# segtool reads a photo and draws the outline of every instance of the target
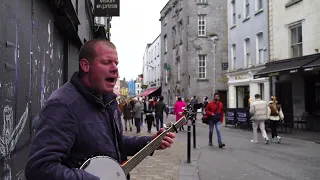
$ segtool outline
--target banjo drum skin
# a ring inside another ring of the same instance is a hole
[[[119,163],[113,159],[107,156],[96,156],[85,161],[85,163],[78,169],[82,169],[91,174],[100,178],[100,180],[127,180],[125,173],[123,169]]]

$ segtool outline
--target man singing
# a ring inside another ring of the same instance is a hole
[[[35,136],[30,148],[30,153],[27,163],[25,173],[27,180],[99,180],[99,178],[80,169],[78,169],[85,160],[93,156],[100,155],[108,156],[116,160],[120,163],[127,160],[127,156],[132,156],[145,146],[149,142],[158,135],[161,130],[153,136],[135,137],[124,136],[122,133],[122,127],[121,116],[113,89],[118,77],[118,70],[117,66],[119,62],[116,47],[110,41],[103,39],[97,39],[86,42],[80,50],[79,57],[80,71],[73,74],[71,80],[61,87],[53,92],[40,114],[40,120],[35,132]],[[169,132],[158,149],[164,149],[171,146],[175,134]]]

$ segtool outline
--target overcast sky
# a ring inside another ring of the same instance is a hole
[[[155,38],[159,35],[161,31],[160,16],[160,12],[168,0],[120,0],[120,17],[113,17],[111,23],[111,40],[117,47],[119,59],[119,71],[121,80],[124,76],[128,80],[132,78],[136,78],[138,74],[142,74],[143,56],[147,43],[152,43]]]

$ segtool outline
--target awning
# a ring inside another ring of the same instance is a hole
[[[320,54],[315,54],[313,55],[305,56],[294,58],[283,60],[276,61],[266,64],[266,68],[265,68],[258,72],[254,75],[254,79],[265,77],[279,76],[280,75],[291,73],[297,73],[302,67],[303,66],[316,60],[319,58],[320,58]]]
[[[304,72],[318,70],[320,70],[320,56],[319,58],[307,64],[302,67]]]
[[[157,87],[153,88],[150,88],[139,94],[138,96],[147,96],[152,93],[159,89],[161,87]]]

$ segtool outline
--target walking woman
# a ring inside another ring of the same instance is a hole
[[[176,121],[179,121],[183,116],[184,109],[182,108],[186,108],[186,103],[182,101],[181,97],[178,97],[177,101],[174,106],[174,113],[176,116]],[[184,126],[182,126],[178,129],[181,131],[181,129],[184,130]]]
[[[270,122],[270,126],[272,134],[272,138],[271,141],[275,143],[274,138],[277,138],[277,143],[280,143],[281,139],[281,138],[277,133],[277,129],[279,121],[281,121],[284,119],[284,115],[281,106],[276,99],[276,98],[277,97],[273,96],[271,97],[272,101],[269,102],[268,111],[268,118]]]
[[[132,132],[131,119],[131,106],[128,100],[124,100],[123,111],[123,117],[125,124],[124,122],[125,126],[125,131],[127,131],[127,124],[129,123],[130,132],[131,130]]]

